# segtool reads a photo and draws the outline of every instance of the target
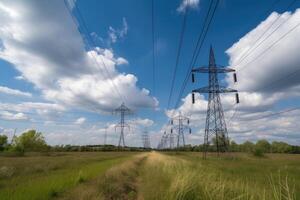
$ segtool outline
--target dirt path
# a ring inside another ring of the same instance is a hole
[[[68,191],[57,199],[64,200],[133,200],[138,198],[139,173],[141,168],[145,162],[148,156],[148,152],[134,157],[131,159],[119,165],[114,166],[106,171],[105,174],[95,179],[82,183],[73,189]]]

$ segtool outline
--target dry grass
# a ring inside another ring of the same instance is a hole
[[[144,167],[142,174],[142,183],[140,186],[140,190],[144,199],[149,200],[161,199],[162,200],[234,200],[267,200],[271,199],[280,200],[296,200],[293,184],[290,179],[285,176],[269,182],[269,185],[256,185],[244,180],[242,176],[232,179],[228,178],[217,170],[215,165],[213,168],[211,164],[208,169],[206,161],[195,159],[183,159],[185,156],[170,156],[157,153],[151,153]],[[226,158],[224,160],[220,159],[215,163],[222,166],[222,162],[232,162],[239,164],[244,159],[230,160]],[[250,171],[244,171],[244,175],[254,173]],[[264,176],[270,179],[270,174]],[[257,160],[255,164],[259,164]]]

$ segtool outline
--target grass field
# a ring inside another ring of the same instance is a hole
[[[46,199],[73,200],[120,199],[171,200],[182,199],[191,200],[196,199],[225,200],[229,199],[262,200],[289,200],[300,199],[300,155],[278,154],[269,154],[262,158],[258,158],[245,154],[234,154],[218,157],[214,155],[210,155],[207,160],[203,160],[200,153],[183,152],[175,153],[161,153],[157,152],[141,153],[113,152],[91,152],[89,153],[62,153],[49,156],[40,156],[34,155],[12,158],[0,157],[0,199],[29,199],[41,200]]]

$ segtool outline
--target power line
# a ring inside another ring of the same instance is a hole
[[[193,54],[192,59],[187,72],[186,75],[185,79],[181,88],[180,91],[178,98],[175,105],[175,109],[179,104],[188,81],[191,73],[191,69],[192,69],[197,59],[204,42],[208,31],[213,19],[217,8],[219,3],[219,0],[217,0],[214,6],[210,19],[208,19],[210,15],[210,12],[212,8],[213,4],[214,1],[211,1],[209,9],[206,15],[202,29],[198,38],[198,40],[195,48]],[[206,26],[207,20],[209,20],[207,25]]]
[[[295,30],[300,26],[300,23],[299,23],[296,25],[291,29],[287,32],[274,42],[266,49],[256,57],[249,62],[241,66],[244,66],[237,71],[240,71],[244,69],[252,63],[262,56],[278,43],[288,35]]]
[[[93,49],[92,46],[97,46],[94,41],[90,34],[90,32],[86,23],[75,1],[73,0],[71,0],[74,6],[75,10],[76,11],[86,33],[87,38],[85,38],[89,41],[85,42],[89,49]],[[107,77],[110,81],[115,91],[122,101],[125,102],[125,100],[124,96],[122,96],[117,86],[116,86],[112,77],[108,70],[106,65],[102,57],[100,55],[100,59],[102,63],[104,69],[106,73]],[[66,0],[64,0],[65,5],[71,16],[75,24],[79,24],[77,21],[76,17],[73,15],[72,10],[68,5],[69,5],[67,1],[66,3]],[[102,72],[102,74],[104,74],[102,69],[98,62],[98,61],[94,54],[91,54],[92,57],[94,62]],[[91,44],[88,43],[90,42]],[[79,31],[80,33],[80,30]]]
[[[156,79],[155,80],[156,70],[156,61],[155,57],[156,53],[155,36],[155,30],[154,13],[154,0],[152,0],[152,8],[151,12],[152,18],[152,49],[153,47],[152,56],[152,73],[153,77],[152,75],[153,89],[153,95],[155,95],[156,89],[156,83],[155,85]]]
[[[255,50],[268,39],[283,25],[292,17],[290,15],[290,17],[286,19],[281,23],[269,34],[262,40],[260,41],[265,35],[273,26],[281,17],[284,14],[281,14],[277,16],[276,20],[274,20],[268,28],[255,40],[254,45],[247,50],[242,56],[238,63],[235,65],[239,65],[240,64]],[[289,9],[297,0],[295,0],[285,9]]]
[[[171,83],[171,88],[168,100],[168,104],[167,108],[169,109],[173,92],[174,88],[175,81],[178,67],[179,61],[180,56],[183,43],[184,35],[186,27],[186,24],[188,12],[188,6],[184,12],[184,15],[182,23],[181,30],[180,34],[178,47],[176,57],[175,64],[174,68],[173,75]],[[189,0],[188,1],[189,3]]]
[[[182,86],[180,90],[180,92],[175,105],[174,108],[177,108],[180,102],[180,98],[181,99],[187,83],[191,73],[191,70],[193,66],[196,61],[199,54],[202,46],[206,37],[208,31],[213,19],[217,8],[219,3],[219,0],[217,0],[215,4],[214,5],[214,0],[213,0],[209,2],[211,3],[210,4],[204,20],[203,25],[198,37],[196,45],[194,49],[191,61],[188,69],[186,75],[185,79]],[[173,109],[171,116],[171,118],[174,117],[175,113],[175,109]],[[162,138],[162,143],[164,140],[164,135]]]
[[[300,105],[299,107],[296,107],[282,111],[277,112],[266,115],[258,118],[252,119],[248,119],[245,121],[251,121],[263,119],[267,118],[272,117],[286,113],[292,112],[293,111],[298,110],[300,109]]]

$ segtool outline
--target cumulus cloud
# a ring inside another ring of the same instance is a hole
[[[5,94],[17,96],[28,97],[32,97],[32,94],[30,93],[21,91],[16,89],[12,89],[4,86],[0,86],[0,93],[4,93]]]
[[[299,77],[300,73],[299,68],[300,58],[297,53],[300,48],[300,44],[294,41],[299,40],[300,28],[296,28],[292,32],[288,33],[292,29],[299,24],[300,16],[300,9],[297,9],[294,13],[290,12],[286,12],[281,14],[275,12],[270,15],[265,21],[261,22],[258,26],[243,37],[230,48],[226,52],[230,58],[229,63],[231,67],[236,69],[238,73],[239,81],[236,87],[241,91],[250,92],[271,93],[276,94],[282,91],[291,90],[295,87],[299,86],[300,82]],[[267,49],[280,38],[282,38],[278,43],[269,50],[265,51]],[[286,79],[281,79],[284,77],[297,70],[299,71]],[[254,43],[265,31],[266,33],[264,37],[262,37],[255,45]],[[229,85],[232,85],[232,81],[228,81]],[[287,33],[289,34],[284,37],[283,36]]]
[[[122,28],[118,29],[116,29],[111,26],[109,27],[108,34],[111,43],[115,43],[120,39],[122,39],[127,35],[129,27],[128,28],[128,24],[126,19],[125,16],[122,20]]]
[[[24,113],[30,115],[36,115],[36,114],[47,119],[54,119],[61,115],[62,113],[66,111],[66,108],[60,105],[51,103],[33,102],[24,102],[22,103],[0,103],[0,112],[7,112]]]
[[[120,73],[117,69],[118,65],[128,63],[126,59],[115,56],[113,50],[96,47],[87,51],[77,28],[62,1],[56,0],[50,2],[45,0],[15,1],[5,0],[0,2],[0,37],[3,47],[0,51],[0,58],[5,60],[13,64],[25,81],[32,83],[35,87],[40,90],[45,99],[66,106],[71,106],[95,112],[105,112],[119,106],[124,100],[128,106],[133,108],[148,107],[153,107],[157,106],[158,102],[155,98],[149,96],[149,91],[145,89],[137,87],[137,77],[131,74]],[[120,37],[126,36],[128,28],[125,18],[123,22],[124,28],[117,31]],[[43,11],[47,8],[47,12]]]
[[[221,95],[222,102],[230,138],[240,142],[247,140],[255,141],[259,139],[278,140],[286,141],[292,144],[300,144],[299,129],[296,122],[300,120],[299,109],[292,110],[292,112],[285,112],[288,108],[275,109],[277,104],[283,102],[288,99],[299,97],[300,82],[299,75],[300,58],[298,54],[300,50],[300,44],[294,41],[299,41],[300,37],[300,27],[292,29],[298,25],[300,20],[300,8],[293,12],[286,12],[281,14],[274,12],[265,20],[229,48],[226,52],[229,57],[229,67],[236,69],[238,77],[238,83],[235,84],[232,80],[232,74],[228,74],[225,79],[225,82],[229,87],[238,89],[240,96],[240,104],[234,106],[235,98],[233,94],[227,94]],[[166,111],[167,116],[180,111],[192,117],[192,124],[196,129],[196,137],[198,141],[196,143],[194,138],[190,138],[189,143],[198,144],[203,141],[207,103],[207,99],[202,95],[196,94],[196,103],[192,105],[190,93],[182,101],[181,105],[178,109]],[[256,47],[255,43],[264,32],[266,38],[262,37],[256,44],[261,44]],[[275,45],[272,44],[280,38],[283,38]],[[277,111],[282,111],[282,113],[277,115]],[[247,52],[251,52],[246,58]],[[266,51],[269,47],[270,51]]]
[[[27,120],[30,118],[25,114],[23,113],[14,113],[6,111],[0,111],[0,118],[4,120],[14,121]]]
[[[74,123],[78,125],[81,125],[86,122],[86,118],[82,117],[81,117],[77,119]]]
[[[106,135],[106,144],[118,145],[120,130],[115,128],[116,123],[108,123],[106,124],[100,122],[94,125],[86,123],[85,126],[78,126],[78,124],[63,124],[57,125],[53,125],[53,130],[47,131],[45,134],[45,138],[48,143],[52,145],[63,144],[76,144],[80,145],[95,144],[104,144],[105,133]],[[126,145],[131,146],[142,146],[141,134],[144,129],[144,126],[150,126],[154,122],[149,119],[139,118],[127,120],[127,123],[131,126],[130,130],[125,129],[125,141]],[[78,117],[78,121],[82,121],[84,120]]]
[[[135,118],[137,119],[133,119],[130,123],[134,124],[136,126],[141,126],[142,128],[147,127],[149,127],[153,125],[154,123],[154,121],[150,119],[146,118],[145,119],[139,118]]]
[[[177,9],[177,12],[181,13],[185,12],[187,8],[197,9],[199,4],[200,0],[182,0],[181,4],[180,5]]]

